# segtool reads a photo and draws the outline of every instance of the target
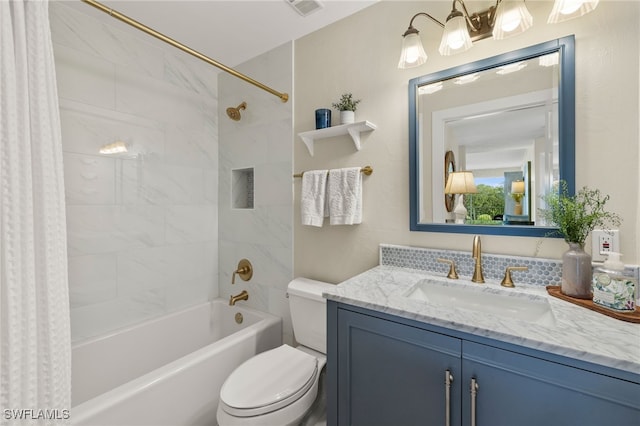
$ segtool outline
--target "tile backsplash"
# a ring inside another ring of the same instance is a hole
[[[455,261],[458,274],[462,277],[472,277],[475,263],[470,252],[381,244],[380,249],[380,264],[428,271],[440,274],[446,275],[450,265],[437,261],[438,257]],[[482,253],[482,263],[485,280],[501,281],[504,275],[507,266],[528,266],[528,271],[512,271],[514,281],[534,285],[560,285],[562,273],[562,260],[529,257],[498,255],[487,253]],[[631,270],[638,280],[640,268],[634,265],[628,265],[627,269]]]

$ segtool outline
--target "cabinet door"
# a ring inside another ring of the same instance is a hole
[[[472,425],[472,398],[470,386],[473,377],[477,380],[477,387],[475,409],[475,426],[539,426],[543,425],[572,426],[640,426],[640,387],[636,384],[587,371],[492,347],[463,341],[463,425]]]
[[[445,381],[447,370],[451,373],[454,382],[450,386],[449,412],[451,425],[460,425],[460,403],[461,393],[460,372],[461,340],[386,320],[345,310],[338,309],[338,349],[337,376],[338,424],[352,426],[390,426],[433,425],[442,426],[446,424],[447,388]]]

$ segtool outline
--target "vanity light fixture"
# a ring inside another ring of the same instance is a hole
[[[555,2],[552,11],[547,20],[548,23],[557,23],[578,17],[580,17],[592,11],[597,7],[599,0],[555,0]]]
[[[532,27],[533,23],[533,19],[526,6],[523,0],[504,0],[498,2],[495,14],[495,21],[492,32],[493,38],[498,40],[522,33]]]
[[[465,51],[471,48],[473,42],[487,38],[502,39],[522,33],[532,27],[533,19],[525,4],[525,0],[497,0],[495,5],[486,10],[471,14],[470,15],[463,0],[453,0],[452,9],[444,24],[429,14],[424,12],[417,13],[411,18],[409,26],[403,35],[403,43],[398,68],[403,69],[412,68],[423,64],[427,61],[427,56],[419,36],[419,32],[413,25],[414,20],[419,16],[424,16],[443,28],[439,49],[441,55],[446,56]],[[547,22],[555,23],[581,16],[593,10],[597,7],[599,0],[556,0]],[[456,9],[457,3],[461,5],[461,10]]]

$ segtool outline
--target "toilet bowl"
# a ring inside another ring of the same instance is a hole
[[[217,417],[218,422],[221,426],[242,425],[250,426],[281,425],[297,425],[306,416],[317,397],[319,380],[326,362],[326,303],[321,293],[334,285],[302,278],[289,282],[288,291],[294,334],[300,345],[295,348],[285,344],[277,348],[258,354],[237,367],[226,380],[221,389]]]

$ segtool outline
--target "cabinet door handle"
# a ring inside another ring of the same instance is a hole
[[[471,393],[471,426],[476,426],[476,403],[477,393],[479,386],[475,378],[472,378],[471,381],[470,391]]]
[[[451,370],[446,370],[445,373],[445,426],[450,426],[451,415],[450,410],[451,412],[451,385],[453,381],[453,376],[450,371]]]

